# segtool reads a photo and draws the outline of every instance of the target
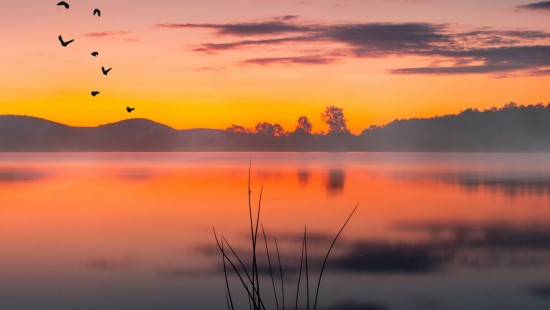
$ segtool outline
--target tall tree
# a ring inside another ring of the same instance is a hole
[[[238,134],[243,134],[250,133],[250,130],[242,126],[233,124],[234,125],[232,125],[226,129],[226,133],[227,132],[235,134],[240,133]]]
[[[255,133],[258,134],[269,136],[282,136],[286,133],[280,124],[272,124],[268,122],[262,122],[257,124],[255,127]]]
[[[329,127],[329,133],[336,134],[348,134],[349,130],[347,129],[346,120],[344,114],[343,108],[341,108],[334,106],[329,106],[321,115],[322,119]]]
[[[295,133],[307,134],[311,134],[312,129],[312,125],[308,118],[305,116],[300,116],[298,120],[298,125],[296,126]]]

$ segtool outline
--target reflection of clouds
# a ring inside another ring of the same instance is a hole
[[[420,274],[444,270],[451,265],[460,265],[478,268],[509,267],[538,267],[550,265],[550,225],[536,224],[520,226],[503,223],[492,223],[485,225],[475,225],[456,223],[398,223],[393,228],[411,233],[422,233],[429,237],[423,241],[402,241],[398,242],[358,240],[353,242],[349,240],[338,240],[337,247],[330,257],[326,269],[333,272],[384,274]],[[278,238],[285,273],[295,275],[299,270],[302,237],[301,233],[283,235]],[[311,247],[308,256],[310,270],[318,272],[333,236],[321,233],[310,233],[308,237],[308,243]],[[269,272],[266,255],[260,251],[258,263],[259,272],[267,276]],[[210,247],[200,249],[203,255],[215,258],[220,256],[219,250]],[[247,268],[251,268],[252,264],[247,257],[241,256]],[[244,254],[248,255],[248,249],[236,249],[240,256]],[[270,243],[271,253],[274,256],[274,245]]]
[[[45,172],[34,170],[29,169],[11,168],[0,168],[0,183],[28,182],[32,181],[36,181],[48,178],[48,176]]]
[[[537,285],[531,286],[527,291],[533,294],[536,295],[543,297],[550,298],[550,284],[543,284],[541,285]]]
[[[330,260],[330,269],[342,271],[376,273],[423,273],[435,270],[451,256],[447,249],[439,245],[433,244],[426,244],[404,243],[396,244],[380,242],[381,243],[373,243],[359,242],[347,249],[346,253]]]
[[[321,244],[330,244],[334,238],[334,236],[328,234],[317,232],[308,232],[307,236],[307,240],[308,244],[312,245]],[[284,233],[276,237],[279,243],[284,242],[288,242],[300,245],[300,247],[303,240],[303,233]]]
[[[121,271],[130,269],[135,263],[135,260],[127,258],[125,259],[106,259],[102,258],[100,259],[96,259],[90,260],[86,262],[86,267],[92,270],[103,271]]]
[[[130,181],[143,181],[151,179],[153,177],[153,173],[149,171],[140,169],[126,169],[128,170],[124,170],[118,171],[116,175],[121,178]]]
[[[256,177],[261,180],[266,180],[277,179],[281,178],[282,174],[282,171],[278,170],[273,170],[261,169],[255,173]]]
[[[339,194],[343,192],[344,188],[345,178],[345,174],[344,170],[340,169],[331,169],[328,174],[328,177],[326,185],[327,191],[330,194]]]
[[[450,264],[487,268],[496,266],[519,267],[523,266],[536,267],[550,264],[550,226],[543,224],[536,224],[521,226],[499,223],[484,225],[452,224],[428,223],[400,223],[394,228],[414,232],[426,233],[429,237],[428,241],[420,242],[411,241],[398,243],[384,242],[370,242],[360,241],[354,244],[348,244],[344,253],[331,259],[330,268],[341,271],[375,273],[417,273],[430,272]]]
[[[413,232],[424,232],[428,233],[434,238],[443,237],[448,238],[453,242],[457,244],[506,248],[550,248],[550,227],[548,224],[536,223],[521,226],[502,223],[497,223],[482,225],[475,225],[456,223],[396,223],[394,226],[395,229]]]
[[[518,196],[524,195],[539,196],[550,196],[550,173],[532,172],[513,172],[507,171],[493,172],[435,172],[427,173],[423,172],[401,173],[396,174],[396,178],[400,180],[419,181],[429,181],[448,184],[457,185],[469,192],[476,192],[482,190],[493,192],[500,193],[512,198]]]
[[[218,270],[211,269],[209,270],[206,269],[202,270],[193,269],[177,268],[160,268],[156,270],[156,275],[160,277],[172,278],[189,277],[197,277],[210,275],[218,273]],[[217,254],[220,255],[222,254]]]
[[[326,310],[382,310],[387,309],[389,308],[385,306],[380,304],[375,303],[355,302],[344,302],[324,308]]]

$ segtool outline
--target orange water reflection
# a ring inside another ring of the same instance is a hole
[[[356,288],[372,285],[372,276],[382,283],[402,274],[416,274],[417,283],[408,278],[404,283],[417,287],[425,286],[426,292],[418,292],[432,298],[429,292],[434,277],[447,278],[451,298],[457,279],[469,274],[472,282],[480,281],[471,270],[471,259],[482,265],[488,248],[510,249],[501,260],[538,259],[538,264],[516,276],[514,268],[502,267],[499,274],[510,280],[511,286],[502,288],[500,292],[515,291],[508,302],[529,303],[535,307],[545,303],[517,288],[543,282],[548,270],[550,242],[539,241],[550,235],[543,227],[550,222],[550,161],[545,154],[461,154],[178,154],[4,154],[0,155],[0,287],[10,298],[0,298],[0,308],[31,308],[38,303],[61,309],[102,307],[106,309],[136,309],[136,297],[145,310],[163,300],[170,300],[164,308],[218,306],[224,304],[223,285],[218,275],[219,256],[209,254],[214,244],[213,227],[241,249],[247,247],[248,208],[247,202],[248,162],[252,158],[252,202],[256,204],[263,185],[262,220],[269,234],[281,236],[284,257],[293,258],[298,244],[293,238],[307,226],[312,235],[320,238],[318,253],[330,243],[323,236],[333,236],[356,203],[360,203],[359,209],[343,236],[335,255],[333,276],[326,285],[336,290],[341,270],[356,272],[352,288],[325,300],[326,304],[361,298],[399,308],[410,304],[391,304],[396,295],[403,300],[406,288],[395,284],[390,291],[367,294]],[[421,262],[401,268],[385,265],[390,253],[405,255],[420,254]],[[466,292],[466,303],[475,305],[477,296]],[[202,294],[203,290],[214,291],[215,298]],[[364,256],[369,265],[363,265],[356,257]],[[432,270],[447,270],[444,274],[430,274]],[[444,254],[433,259],[431,251]],[[375,251],[380,257],[368,256]]]

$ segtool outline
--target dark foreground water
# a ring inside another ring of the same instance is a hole
[[[294,309],[304,228],[307,224],[310,289],[313,294],[324,252],[351,210],[359,202],[359,208],[339,240],[329,260],[321,287],[318,309],[550,309],[550,154],[501,154],[277,153],[145,153],[39,154],[0,154],[0,309],[224,309],[226,304],[222,262],[212,231],[224,236],[247,262],[251,245],[247,189],[249,159],[252,159],[252,203],[257,206],[260,189],[264,187],[261,220],[268,235],[271,254],[275,254],[273,236],[277,236],[283,267],[286,309]],[[268,305],[274,304],[268,269],[263,253],[260,258],[261,285]],[[237,278],[230,274],[230,284],[237,304],[244,299]],[[299,305],[306,308],[305,281],[302,277]],[[276,286],[280,303],[282,297],[279,280]],[[248,304],[239,304],[239,309],[248,309]]]

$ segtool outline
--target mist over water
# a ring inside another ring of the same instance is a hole
[[[215,246],[212,228],[227,238],[244,257],[249,249],[247,190],[249,160],[252,160],[252,202],[256,204],[263,185],[262,221],[269,236],[277,236],[280,243],[289,299],[293,298],[299,265],[301,238],[305,224],[309,233],[310,267],[315,279],[330,241],[357,202],[361,205],[337,244],[327,266],[326,277],[321,287],[320,309],[548,309],[550,301],[550,157],[546,154],[458,153],[6,153],[0,153],[0,309],[222,309],[226,306],[220,254]],[[261,258],[262,281],[269,282],[265,261]]]

